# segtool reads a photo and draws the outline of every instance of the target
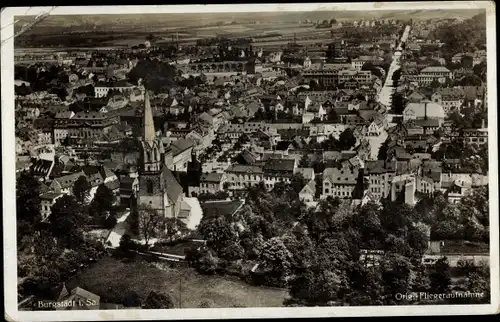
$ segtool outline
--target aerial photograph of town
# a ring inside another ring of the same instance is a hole
[[[486,29],[485,9],[431,10],[355,11],[42,15],[16,17],[14,46],[16,194],[18,311],[289,307],[460,304],[490,304],[490,230]]]

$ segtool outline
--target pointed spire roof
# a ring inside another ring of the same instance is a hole
[[[153,117],[153,113],[151,108],[149,96],[149,93],[146,89],[144,97],[144,104],[143,127],[143,141],[152,145],[156,137],[155,129],[154,124]]]

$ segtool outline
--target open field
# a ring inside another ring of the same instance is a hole
[[[467,19],[483,11],[479,9],[435,10],[383,10],[365,11],[329,10],[325,8],[324,10],[297,12],[256,12],[251,14],[244,12],[218,13],[193,13],[189,14],[183,13],[129,14],[105,14],[83,15],[62,15],[52,14],[40,23],[33,32],[41,31],[50,32],[52,28],[61,29],[70,29],[74,26],[77,30],[101,28],[101,30],[113,26],[124,30],[149,28],[176,28],[190,26],[194,27],[214,24],[220,21],[235,21],[242,24],[258,21],[262,24],[271,23],[294,23],[298,21],[308,19],[314,21],[334,18],[340,21],[354,19],[404,19],[455,18]],[[20,25],[31,20],[34,16],[19,17]]]
[[[158,264],[153,264],[142,261],[130,263],[125,263],[109,257],[103,259],[84,272],[79,278],[82,287],[97,294],[103,294],[111,290],[122,295],[133,290],[143,298],[152,290],[169,293],[173,299],[176,307],[189,308],[198,308],[202,302],[207,301],[214,307],[231,307],[235,306],[252,307],[280,307],[287,296],[287,291],[282,289],[252,286],[236,279],[218,276],[209,276],[201,275],[189,268],[157,268]],[[182,288],[182,297],[180,293]]]
[[[102,30],[98,32],[77,31],[68,29],[53,35],[45,33],[35,36],[24,35],[16,39],[21,47],[33,42],[51,46],[61,44],[65,47],[78,46],[132,46],[144,43],[150,33],[161,39],[158,43],[170,43],[174,34],[181,45],[194,45],[198,39],[205,39],[220,36],[231,38],[244,37],[255,37],[254,46],[264,47],[286,45],[296,36],[298,44],[311,44],[316,42],[329,41],[331,29],[316,29],[311,25],[295,23],[283,23],[281,24],[236,24],[219,26],[191,27],[184,27],[179,29],[166,27],[123,31],[116,29],[106,31]]]

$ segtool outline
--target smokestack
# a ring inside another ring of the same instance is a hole
[[[482,130],[483,129],[487,128],[486,127],[485,123],[485,119],[483,117],[481,125]]]
[[[426,100],[424,107],[424,119],[427,120],[427,106],[428,102]]]

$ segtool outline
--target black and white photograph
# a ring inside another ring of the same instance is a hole
[[[55,7],[3,8],[2,13],[2,160],[6,319],[12,321],[58,321],[130,319],[239,318],[330,316],[495,313],[498,303],[498,179],[495,8],[492,1],[406,3],[247,5]]]

